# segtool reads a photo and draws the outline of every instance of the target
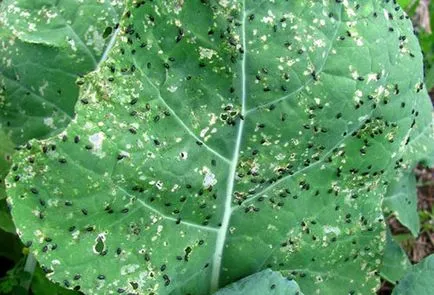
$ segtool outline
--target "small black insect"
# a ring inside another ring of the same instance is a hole
[[[184,32],[182,28],[179,28],[177,37],[176,38],[176,43],[178,43],[182,40],[184,36]]]

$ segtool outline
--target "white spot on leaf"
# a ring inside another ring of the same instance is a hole
[[[200,60],[201,59],[212,59],[213,56],[218,54],[217,53],[217,52],[211,49],[206,48],[202,47],[199,47]]]

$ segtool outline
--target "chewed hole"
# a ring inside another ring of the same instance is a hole
[[[95,243],[93,247],[93,250],[95,254],[102,255],[104,252],[106,248],[105,242],[106,238],[105,239],[105,234],[99,234],[95,240]]]
[[[188,157],[188,153],[184,151],[183,151],[179,153],[179,158],[182,160],[186,160]]]

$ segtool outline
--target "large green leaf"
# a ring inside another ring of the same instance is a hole
[[[266,294],[283,295],[302,295],[302,294],[297,284],[294,280],[289,280],[283,277],[280,273],[274,272],[269,269],[267,269],[255,274],[254,274],[242,279],[215,293],[215,295],[262,295]]]
[[[32,241],[33,252],[51,279],[72,288],[79,285],[86,294],[102,294],[112,292],[174,294],[208,294],[218,288],[266,268],[294,277],[305,294],[370,294],[379,286],[378,270],[385,241],[385,233],[381,207],[383,195],[394,172],[407,167],[433,142],[417,140],[431,122],[431,105],[422,82],[422,58],[417,40],[403,11],[391,1],[366,1],[358,4],[352,1],[171,1],[129,1],[120,32],[106,62],[94,73],[85,77],[76,117],[61,135],[42,141],[33,141],[15,157],[16,171],[12,171],[7,180],[13,216],[23,241]]]
[[[417,264],[412,267],[407,273],[399,282],[399,283],[394,289],[392,295],[431,295],[433,290],[434,280],[434,255],[430,255]]]

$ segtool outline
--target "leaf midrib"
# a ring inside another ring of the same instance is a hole
[[[240,118],[235,146],[229,170],[228,181],[226,189],[226,195],[224,205],[222,224],[218,232],[216,242],[216,246],[213,258],[211,278],[211,294],[218,290],[219,286],[221,267],[225,242],[230,220],[232,213],[232,197],[234,186],[236,170],[239,158],[240,149],[245,121],[246,120]],[[242,91],[241,96],[241,116],[245,117],[246,109],[246,98],[247,94],[246,87],[246,61],[247,57],[246,28],[246,1],[242,0],[242,16],[241,27],[242,51],[241,74],[241,87]]]
[[[254,112],[265,106],[282,101],[302,91],[306,86],[314,80],[313,78],[308,81],[297,89],[289,94],[271,102],[246,110],[246,99],[247,95],[246,86],[246,62],[247,56],[246,27],[246,20],[247,16],[245,0],[243,0],[242,20],[241,24],[243,57],[241,65],[241,79],[242,87],[241,114],[244,119],[240,119],[236,142],[229,173],[226,193],[226,197],[224,205],[224,211],[222,224],[217,234],[216,247],[213,259],[213,265],[211,277],[211,294],[219,289],[219,282],[224,246],[231,216],[234,211],[242,206],[234,208],[232,206],[232,198],[236,173],[236,169],[238,162],[244,126],[245,118],[249,114]],[[341,24],[341,18],[340,18],[337,25],[322,65],[318,70],[319,74],[323,69],[328,59]],[[273,188],[277,183],[268,187],[256,195],[257,196]],[[337,143],[338,146],[344,141],[342,140]],[[288,178],[289,177],[284,177],[279,183]],[[321,160],[315,163],[315,165],[321,162]],[[306,169],[303,169],[298,172],[304,171]],[[312,166],[311,164],[308,168]]]

